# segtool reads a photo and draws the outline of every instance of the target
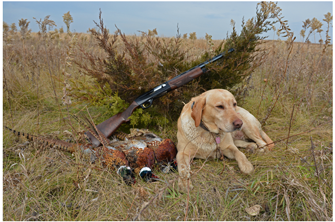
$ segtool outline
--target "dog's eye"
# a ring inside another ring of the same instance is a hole
[[[217,108],[222,109],[223,109],[225,108],[221,105],[220,105],[218,106],[217,107]]]
[[[234,103],[233,106],[236,107],[237,105],[237,103]]]

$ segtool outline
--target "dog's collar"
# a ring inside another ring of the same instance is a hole
[[[202,120],[201,121],[199,125],[201,128],[209,132],[211,131],[206,127],[206,126]]]
[[[195,103],[194,100],[191,106],[191,110],[193,110],[193,107]]]
[[[218,144],[220,144],[221,140],[219,133],[217,134],[210,131],[209,130],[206,126],[202,120],[201,120],[200,124],[198,125],[206,131],[210,133],[211,133],[211,134],[213,137],[216,143],[216,156],[218,152],[220,153]]]
[[[201,128],[208,132],[209,132],[217,137],[219,136],[219,133],[215,133],[210,131],[207,126],[206,126],[202,120],[201,121],[199,125]]]

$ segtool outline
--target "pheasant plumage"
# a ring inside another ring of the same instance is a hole
[[[128,166],[122,166],[117,170],[117,174],[118,174],[122,177],[124,181],[127,185],[131,185],[136,183],[135,176],[132,169]]]
[[[171,139],[164,139],[164,140],[160,142],[156,142],[148,143],[148,147],[152,149],[154,152],[156,160],[159,164],[166,164],[170,162],[173,162],[176,157],[177,151],[175,145],[172,141]]]
[[[168,165],[168,163],[172,163],[175,159],[177,151],[173,142],[169,139],[165,139],[163,140],[156,135],[146,130],[133,129],[132,134],[127,134],[118,132],[114,137],[122,139],[125,141],[120,141],[112,142],[106,138],[103,138],[103,146],[95,148],[91,143],[83,144],[75,144],[59,140],[50,139],[40,136],[36,136],[27,134],[13,130],[5,126],[5,128],[11,131],[18,136],[24,136],[29,140],[34,142],[38,141],[50,147],[73,153],[79,150],[85,153],[90,153],[92,162],[97,158],[96,154],[98,150],[102,150],[102,157],[104,166],[119,172],[119,169],[123,169],[121,175],[124,181],[128,184],[136,181],[129,178],[133,178],[133,171],[146,181],[153,181],[148,179],[149,174],[153,178],[157,177],[150,171],[155,165],[162,166]],[[101,138],[101,133],[91,130],[91,134]],[[123,167],[131,167],[128,169]],[[166,170],[163,172],[167,172],[170,170]]]
[[[129,163],[124,152],[120,151],[121,150],[116,150],[105,148],[104,152],[103,153],[104,165],[110,169],[118,170],[121,166],[128,166],[129,164]]]
[[[3,126],[7,129],[12,132],[17,136],[19,137],[21,136],[25,138],[29,141],[34,142],[39,142],[44,145],[50,147],[64,151],[72,153],[79,149],[78,148],[78,147],[82,150],[89,149],[93,148],[93,146],[89,144],[75,144],[59,140],[44,138],[46,137],[32,135],[27,133],[17,131],[5,126]]]
[[[134,169],[135,173],[138,174],[141,168],[146,167],[152,168],[155,162],[155,160],[154,151],[151,149],[146,147],[143,149],[134,147],[127,150],[124,150],[126,157],[129,161],[129,166]]]
[[[4,127],[12,132],[19,137],[22,136],[29,141],[34,142],[39,142],[45,146],[68,152],[73,153],[80,150],[84,153],[89,154],[95,156],[97,151],[104,148],[103,153],[104,164],[108,167],[112,169],[116,169],[117,170],[120,166],[124,165],[128,165],[128,162],[123,152],[116,149],[110,149],[102,147],[95,148],[92,144],[86,143],[88,144],[76,144],[54,139],[49,139],[42,136],[37,136],[14,130],[8,127],[4,126]]]

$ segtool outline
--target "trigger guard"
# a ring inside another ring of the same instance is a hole
[[[146,109],[152,106],[153,99],[151,99],[146,102],[149,102],[149,105],[147,106],[145,106],[143,105],[147,103],[144,103],[139,106],[143,109]]]

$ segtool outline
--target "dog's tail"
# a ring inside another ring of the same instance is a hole
[[[275,145],[269,136],[263,131],[261,131],[261,135],[262,137],[268,145],[267,146],[269,150],[273,150],[272,149],[274,146]]]

